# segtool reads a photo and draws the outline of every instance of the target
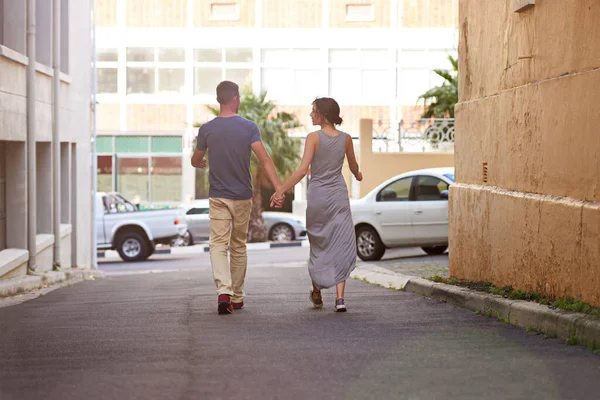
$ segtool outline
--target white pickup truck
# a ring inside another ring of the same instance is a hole
[[[137,206],[133,204],[117,193],[96,193],[96,227],[97,249],[111,249],[116,250],[124,261],[140,261],[144,260],[154,253],[156,243],[170,243],[172,239],[182,236],[187,230],[185,210],[180,207],[140,211]]]

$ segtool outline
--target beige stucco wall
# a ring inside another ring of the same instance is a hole
[[[363,173],[363,180],[360,184],[360,197],[364,196],[381,183],[397,175],[410,171],[428,168],[443,167],[450,167],[454,166],[454,153],[438,152],[440,153],[409,153],[405,152],[391,153],[377,153],[372,151],[373,123],[372,119],[360,119],[360,153],[359,160],[360,168]]]
[[[600,37],[600,6],[595,0],[546,0],[521,13],[512,12],[512,2],[483,2],[475,0],[460,0],[460,103],[456,110],[456,184],[451,187],[450,206],[450,274],[458,278],[490,281],[497,285],[507,285],[556,297],[572,296],[600,306],[600,210],[599,205],[600,141],[596,127],[600,121],[600,114],[596,111],[600,92],[600,43],[594,39]],[[487,179],[484,181],[484,162],[487,166]]]

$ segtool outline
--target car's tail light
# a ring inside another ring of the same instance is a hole
[[[174,220],[174,225],[179,225],[180,224],[180,220],[179,219],[175,219],[177,220]]]

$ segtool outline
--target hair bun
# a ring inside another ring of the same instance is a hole
[[[333,121],[332,122],[337,125],[341,125],[343,123],[343,119],[339,116],[337,116],[337,118]]]

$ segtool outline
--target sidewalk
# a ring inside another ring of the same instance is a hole
[[[600,319],[586,314],[555,309],[533,302],[521,300],[513,300],[452,285],[433,282],[425,278],[437,275],[448,278],[448,267],[442,263],[420,262],[412,260],[395,264],[386,264],[358,263],[356,268],[351,277],[355,279],[391,289],[415,293],[473,311],[479,314],[495,318],[505,323],[517,326],[551,337],[560,338],[570,344],[581,344],[592,350],[600,348]]]
[[[87,280],[93,280],[104,276],[103,272],[98,270],[80,269],[69,269],[58,271],[48,271],[44,273],[0,280],[0,307],[11,305],[18,304],[24,301],[33,299],[64,286],[69,285]]]
[[[185,256],[202,254],[210,251],[208,244],[198,244],[185,247],[169,247],[157,248],[154,254],[161,255]],[[249,243],[247,246],[247,251],[266,250],[273,248],[292,247],[309,247],[309,243],[307,239],[302,241],[284,242]],[[116,250],[99,250],[97,254],[99,261],[106,261],[121,260]]]

